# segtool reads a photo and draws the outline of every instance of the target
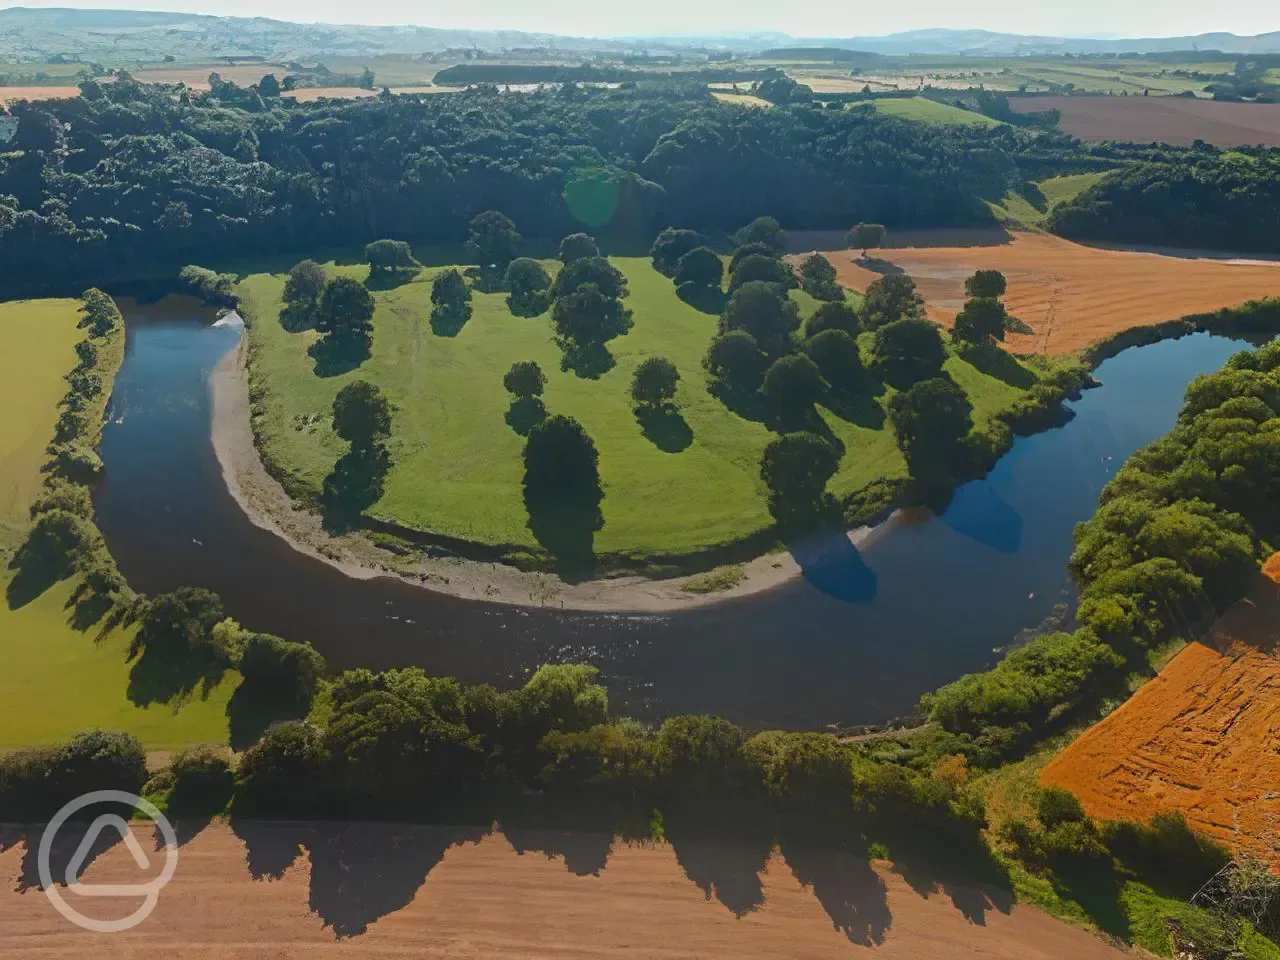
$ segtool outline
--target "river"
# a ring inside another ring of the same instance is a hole
[[[908,714],[921,694],[997,660],[999,650],[1073,600],[1066,568],[1073,525],[1091,514],[1102,486],[1133,451],[1171,429],[1189,380],[1217,368],[1244,343],[1200,334],[1127,351],[1101,365],[1095,375],[1104,383],[1071,405],[1075,415],[1064,427],[1019,440],[987,478],[962,486],[945,515],[910,518],[860,552],[841,536],[797,552],[805,578],[756,596],[671,615],[600,615],[517,608],[447,597],[389,578],[354,580],[252,524],[226,490],[210,437],[209,373],[242,334],[237,327],[213,327],[201,312],[165,300],[146,309],[126,304],[127,350],[115,386],[101,450],[107,471],[94,496],[99,525],[126,578],[149,595],[192,584],[220,593],[229,614],[249,628],[312,643],[335,668],[419,665],[431,672],[504,687],[518,684],[542,662],[588,662],[601,668],[615,711],[653,720],[675,713],[708,711],[752,727],[816,728],[828,724],[873,723]]]

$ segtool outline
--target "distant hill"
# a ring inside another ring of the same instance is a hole
[[[845,50],[884,55],[930,54],[1003,56],[1056,54],[1143,53],[1197,50],[1242,54],[1280,53],[1280,31],[1248,38],[1220,32],[1187,37],[1104,40],[1019,35],[980,30],[925,29],[878,37],[828,38],[796,38],[783,34],[601,38],[565,37],[542,33],[438,29],[429,27],[301,24],[270,19],[122,10],[41,9],[14,7],[0,10],[0,59],[14,61],[93,61],[114,65],[156,60],[167,55],[183,60],[211,57],[301,58],[318,56],[368,56],[390,53],[412,55],[476,49],[492,52],[534,48],[561,54],[570,60],[589,51],[650,52],[732,51],[737,53],[786,52],[791,55],[816,47],[814,56]]]

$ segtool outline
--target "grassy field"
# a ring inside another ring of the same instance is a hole
[[[78,301],[65,299],[0,303],[0,408],[7,412],[0,420],[0,549],[12,550],[20,543],[28,524],[27,510],[43,483],[40,468],[58,416],[57,404],[67,391],[62,376],[76,364],[74,345],[82,336],[76,328]]]
[[[205,700],[139,708],[126,695],[130,665],[124,660],[130,634],[117,630],[97,641],[94,629],[84,633],[69,626],[67,605],[75,583],[63,582],[16,610],[0,596],[0,750],[55,742],[85,729],[99,727],[132,732],[151,749],[167,749],[194,742],[224,741],[229,737],[225,707],[237,681],[232,674]],[[82,336],[76,328],[78,300],[39,300],[0,304],[0,404],[9,413],[0,420],[0,549],[0,595],[9,585],[8,555],[22,542],[28,522],[27,511],[40,489],[40,470],[66,388],[63,376],[77,362],[73,346]]]
[[[1044,201],[1014,192],[1007,193],[999,204],[989,204],[999,220],[1014,226],[1032,228],[1040,226],[1054,207],[1073,198],[1105,177],[1109,173],[1104,171],[1051,178],[1035,183]]]
[[[884,99],[873,101],[877,113],[927,123],[942,125],[959,125],[983,127],[1000,127],[1000,122],[984,115],[922,97],[914,97],[909,99]]]
[[[381,500],[369,511],[373,516],[425,531],[490,545],[534,548],[521,495],[523,438],[504,422],[509,402],[500,378],[514,360],[535,359],[549,377],[544,399],[548,410],[581,420],[599,448],[606,523],[595,539],[595,552],[635,558],[686,554],[739,540],[771,525],[759,469],[761,451],[772,436],[763,424],[741,417],[708,393],[702,359],[718,321],[678,300],[672,283],[639,257],[613,260],[628,277],[635,328],[608,344],[617,365],[595,381],[562,372],[548,314],[530,320],[511,316],[501,294],[474,294],[474,315],[456,338],[436,335],[429,324],[430,268],[397,289],[378,293],[372,356],[358,369],[337,377],[319,378],[307,350],[316,333],[287,333],[277,321],[284,277],[261,274],[244,279],[239,290],[252,319],[254,391],[264,393],[256,406],[256,429],[268,458],[288,474],[294,494],[315,495],[345,445],[330,431],[328,416],[334,395],[349,381],[363,377],[378,383],[397,406],[392,446],[394,462]],[[820,407],[822,417],[847,449],[831,491],[846,495],[877,479],[904,475],[904,460],[874,401],[856,424]],[[629,385],[635,366],[653,354],[671,358],[682,376],[677,399],[687,431],[683,444],[659,446],[645,436],[632,411]],[[978,417],[989,415],[1017,395],[1018,390],[952,357],[946,368],[971,394]],[[816,302],[797,292],[803,315],[813,311]],[[335,268],[364,279],[366,266]]]

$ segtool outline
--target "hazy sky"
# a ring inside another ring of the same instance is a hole
[[[583,36],[779,31],[798,36],[866,36],[927,27],[979,28],[1018,33],[1103,37],[1174,36],[1216,31],[1252,34],[1280,30],[1280,5],[1273,0],[1083,0],[1048,2],[1041,0],[918,0],[910,3],[854,3],[847,0],[629,0],[486,0],[458,3],[426,3],[407,0],[369,0],[356,4],[343,0],[75,0],[15,0],[28,7],[80,7],[169,10],[227,15],[260,16],[304,22],[399,24],[481,29],[502,28]]]

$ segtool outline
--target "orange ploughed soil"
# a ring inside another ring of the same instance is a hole
[[[79,86],[71,85],[69,86],[6,86],[0,87],[0,105],[21,100],[42,100],[80,97]]]
[[[1107,335],[1131,327],[1153,324],[1280,293],[1280,262],[1232,259],[1184,252],[1176,255],[1082,246],[1048,234],[1018,233],[1005,243],[1006,233],[991,231],[986,242],[975,241],[974,231],[957,231],[959,241],[969,245],[943,246],[934,230],[915,247],[910,232],[894,236],[894,248],[872,252],[871,269],[852,260],[859,252],[843,250],[827,253],[843,285],[862,291],[883,272],[901,269],[914,278],[934,320],[949,326],[965,300],[964,280],[977,269],[1002,270],[1010,285],[1004,301],[1012,314],[1035,330],[1033,335],[1010,334],[1006,346],[1016,353],[1070,354]]]
[[[459,960],[578,958],[762,960],[875,956],[881,960],[975,958],[995,960],[1104,960],[1125,955],[1094,936],[988,890],[937,885],[912,875],[915,890],[898,874],[853,858],[802,851],[765,854],[705,844],[680,847],[612,845],[607,837],[526,831],[492,834],[393,825],[257,824],[211,825],[184,843],[175,876],[151,917],[133,930],[108,936],[81,931],[59,916],[39,889],[33,848],[39,838],[0,834],[0,955],[7,960],[182,958],[189,960],[316,960],[426,957]],[[86,884],[145,883],[123,843],[99,855],[81,875]],[[65,894],[84,914],[105,919],[127,916],[138,901],[92,899]],[[54,877],[61,876],[80,839],[72,830],[55,848]],[[149,828],[134,825],[145,851],[155,847]]]
[[[1192,643],[1126,703],[1079,738],[1043,769],[1042,781],[1075,791],[1090,816],[1103,819],[1146,819],[1157,812],[1181,811],[1191,824],[1226,844],[1280,862],[1280,632],[1280,553],[1269,562],[1250,597],[1237,603],[1218,623],[1208,644]]]

